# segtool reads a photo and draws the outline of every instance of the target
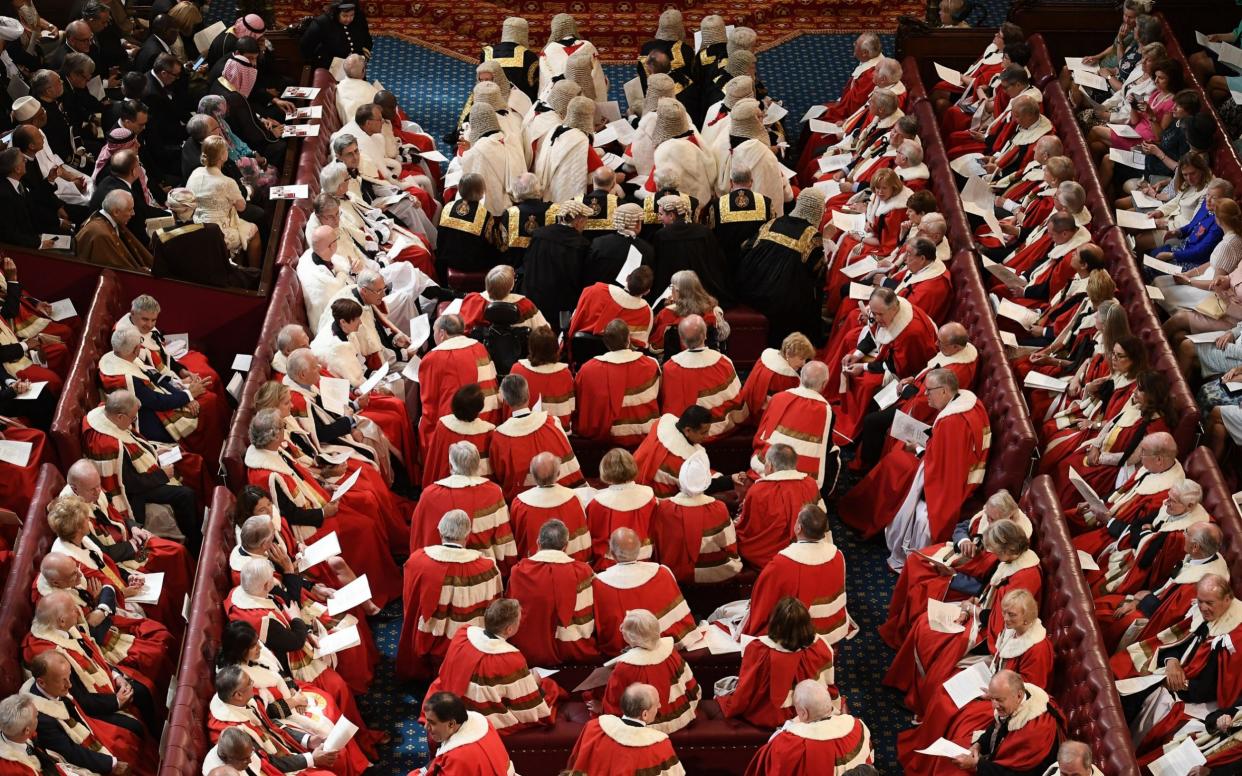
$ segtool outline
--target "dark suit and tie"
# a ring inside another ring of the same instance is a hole
[[[0,242],[35,249],[39,248],[41,244],[40,232],[32,217],[26,187],[17,179],[9,178],[0,181],[0,211],[6,215],[0,219]]]

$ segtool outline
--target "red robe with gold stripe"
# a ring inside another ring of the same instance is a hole
[[[402,679],[431,677],[447,649],[449,641],[459,628],[469,625],[482,625],[485,609],[502,591],[501,577],[494,561],[475,550],[449,545],[432,545],[413,552],[404,564],[404,619],[398,647],[397,674]]]
[[[455,336],[444,340],[422,359],[419,370],[420,393],[422,406],[419,424],[419,440],[421,449],[427,450],[428,438],[437,419],[451,413],[451,400],[456,391],[465,385],[478,384],[483,391],[485,399],[484,409],[480,416],[483,420],[495,423],[498,417],[497,380],[495,368],[485,347],[479,342],[464,336]]]
[[[835,684],[834,649],[823,640],[816,637],[808,647],[795,651],[790,651],[778,645],[765,635],[750,641],[744,648],[740,673],[736,687],[732,692],[716,698],[722,714],[727,718],[739,717],[759,727],[776,728],[795,715],[792,692],[798,683],[805,680],[814,680],[826,686],[833,700],[833,708],[840,709],[840,696]]]
[[[513,365],[510,373],[523,376],[527,380],[531,407],[539,403],[542,409],[557,420],[566,433],[570,433],[576,406],[575,393],[575,379],[567,364],[562,362],[536,366],[532,365],[528,359],[522,359]],[[506,414],[508,408],[502,406],[502,414]]]
[[[743,386],[740,397],[746,406],[748,413],[748,422],[758,422],[772,397],[787,389],[799,386],[798,372],[791,367],[777,349],[767,348],[762,351]]]
[[[752,591],[749,612],[742,631],[745,635],[756,636],[766,635],[770,616],[782,597],[789,596],[796,598],[808,608],[817,635],[828,644],[835,644],[857,629],[847,612],[846,577],[845,557],[832,542],[830,536],[819,542],[796,542],[782,549],[761,572]]]
[[[787,721],[755,755],[745,772],[745,776],[799,776],[816,772],[825,776],[842,776],[856,766],[873,763],[874,759],[869,730],[861,720],[846,714],[839,714],[812,723],[794,719]]]
[[[509,640],[533,665],[550,666],[566,662],[583,663],[597,662],[599,655],[594,643],[594,602],[592,582],[595,575],[588,565],[558,550],[540,550],[517,563],[509,576],[507,596],[522,602],[522,616],[519,631]]]
[[[748,566],[758,569],[764,568],[778,552],[794,539],[794,529],[798,512],[807,504],[822,505],[819,488],[814,478],[801,471],[776,471],[762,477],[747,489],[736,524],[736,530],[740,555]]]
[[[507,506],[499,486],[485,478],[460,475],[450,475],[424,490],[415,509],[410,536],[410,552],[439,543],[438,522],[447,512],[454,509],[463,509],[471,517],[471,532],[465,543],[466,548],[477,550],[503,567],[511,564],[517,557]]]
[[[502,739],[484,716],[468,710],[468,719],[448,740],[438,745],[430,763],[422,768],[411,771],[407,776],[515,776],[515,770],[509,758]]]
[[[705,442],[713,441],[729,434],[737,423],[745,420],[747,409],[741,398],[741,386],[732,361],[717,351],[705,348],[681,351],[665,363],[660,393],[661,409],[666,414],[680,415],[690,406],[697,405],[708,410],[711,415],[710,430]]]
[[[664,414],[651,429],[634,455],[638,470],[635,482],[650,486],[658,498],[670,497],[679,492],[678,476],[685,461],[696,453],[705,449],[699,444],[692,444],[676,426],[678,414]]]
[[[633,296],[618,286],[608,283],[598,282],[584,289],[572,316],[565,341],[572,341],[573,336],[580,331],[600,335],[609,322],[618,318],[624,321],[630,329],[631,343],[634,347],[646,347],[653,322],[653,313],[649,304],[640,297]]]
[[[634,683],[648,684],[656,688],[660,701],[656,717],[648,726],[670,735],[692,723],[701,697],[701,690],[690,669],[676,648],[671,637],[662,637],[653,649],[633,647],[608,662],[613,668],[602,698],[603,714],[622,715],[620,703],[623,692]]]
[[[767,453],[771,446],[778,443],[789,445],[797,455],[797,470],[811,477],[819,488],[825,484],[827,456],[836,449],[832,439],[834,420],[834,410],[820,393],[798,386],[784,391],[772,397],[753,438],[754,451],[750,462],[752,478],[760,476]]]
[[[428,445],[424,450],[424,457],[422,469],[422,485],[425,489],[435,482],[449,476],[450,472],[448,457],[448,451],[451,445],[459,441],[470,441],[479,452],[481,461],[478,476],[490,476],[491,470],[489,456],[492,433],[495,428],[494,424],[478,418],[471,421],[463,421],[451,414],[439,418],[431,434]]]
[[[630,448],[638,446],[659,418],[660,369],[656,360],[633,349],[607,353],[591,359],[581,366],[576,378],[577,411],[574,428],[578,435]]]
[[[683,776],[686,772],[677,757],[667,735],[650,727],[627,725],[620,717],[605,715],[588,722],[582,730],[570,756],[567,767],[573,776],[586,776],[596,774],[642,774],[646,776]]]
[[[619,564],[597,574],[592,584],[594,600],[597,645],[601,654],[618,655],[627,647],[620,633],[620,624],[629,610],[642,608],[652,612],[659,622],[662,636],[671,636],[679,645],[696,627],[694,619],[671,572],[667,568],[652,562],[638,561]]]
[[[669,498],[658,501],[652,524],[652,538],[660,562],[671,570],[678,582],[713,583],[731,579],[741,571],[742,565],[738,552],[736,531],[724,502],[703,494],[694,495],[679,493]]]
[[[565,552],[577,561],[590,562],[592,553],[592,542],[585,511],[574,490],[555,483],[549,486],[538,486],[524,490],[513,500],[510,509],[510,520],[517,547],[517,558],[526,558],[538,551],[538,535],[541,528],[548,520],[559,519],[567,526],[569,539]]]
[[[642,543],[638,560],[648,560],[653,556],[652,533],[652,522],[655,512],[657,500],[651,487],[630,482],[616,485],[611,485],[597,492],[586,508],[587,523],[592,543],[592,553],[595,570],[601,571],[615,564],[609,550],[609,539],[614,531],[621,527],[633,529]]]
[[[514,499],[519,492],[535,484],[529,472],[530,462],[539,453],[548,452],[560,460],[558,482],[567,487],[576,487],[584,483],[577,459],[565,433],[554,418],[546,411],[519,410],[516,414],[498,426],[494,432],[490,454],[493,477],[502,487],[506,501]]]

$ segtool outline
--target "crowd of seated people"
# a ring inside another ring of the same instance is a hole
[[[195,562],[204,546],[204,511],[227,434],[243,437],[223,599],[208,616],[225,624],[213,656],[203,772],[359,776],[384,760],[393,733],[368,725],[357,700],[372,692],[380,659],[373,628],[400,618],[395,674],[424,688],[416,715],[435,745],[424,773],[513,772],[506,749],[572,722],[577,740],[554,765],[576,773],[684,774],[678,743],[722,718],[759,735],[746,774],[865,771],[876,755],[860,704],[837,687],[840,649],[860,630],[849,609],[850,574],[828,518],[884,546],[895,589],[879,637],[896,652],[882,677],[917,722],[897,735],[897,759],[907,774],[1097,774],[1053,692],[1062,663],[1045,622],[1052,559],[1018,490],[984,489],[999,428],[981,364],[1014,371],[1035,431],[1036,475],[1046,475],[1077,556],[1137,759],[1145,766],[1190,740],[1214,772],[1233,763],[1242,690],[1233,644],[1242,620],[1230,581],[1225,526],[1181,463],[1174,393],[1187,380],[1210,410],[1204,440],[1220,460],[1241,440],[1242,214],[1222,165],[1212,104],[1233,100],[1212,49],[1181,60],[1144,0],[1126,0],[1115,44],[1042,81],[1023,30],[1006,23],[962,79],[916,93],[873,32],[857,36],[851,77],[788,144],[756,65],[756,31],[705,16],[697,51],[677,10],[666,10],[638,59],[640,98],[610,120],[607,77],[573,17],[558,13],[542,53],[532,49],[526,20],[512,16],[482,57],[443,171],[421,156],[435,144],[367,74],[372,42],[360,7],[339,0],[306,27],[300,43],[307,64],[335,71],[330,100],[338,118],[297,228],[274,230],[268,192],[285,163],[290,104],[257,15],[243,15],[200,52],[201,8],[182,0],[142,25],[96,0],[52,44],[23,45],[46,27],[0,18],[0,30],[29,92],[0,117],[12,140],[0,156],[12,218],[0,220],[0,240],[32,250],[73,234],[76,255],[99,265],[254,289],[270,234],[288,231],[303,239],[282,270],[306,319],[273,332],[272,360],[235,421],[219,375],[201,354],[170,342],[158,328],[159,301],[142,293],[116,323],[89,375],[101,398],[80,422],[82,454],[42,516],[55,539],[39,565],[20,661],[29,678],[0,705],[0,763],[18,773],[154,773]],[[0,508],[28,508],[81,326],[26,292],[12,260],[2,261],[0,439],[32,444],[24,465],[0,460]],[[1111,206],[1151,216],[1125,245],[1148,278],[1180,376],[1153,351],[1098,214]],[[580,693],[536,668],[609,666],[606,680]],[[978,271],[1001,338],[958,307]],[[758,312],[768,346],[744,362],[735,323]],[[164,574],[157,602],[137,604],[149,574]],[[976,671],[975,696],[962,702],[950,683]],[[942,26],[962,25],[963,3],[943,2]],[[358,728],[349,741],[328,743],[338,719]],[[962,748],[952,757],[922,752],[943,738]],[[1084,67],[1103,77],[1104,89],[1079,84]],[[932,185],[939,164],[960,191]],[[214,266],[186,267],[187,252]]]

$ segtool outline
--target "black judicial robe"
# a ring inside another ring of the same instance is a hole
[[[785,336],[796,331],[803,332],[817,347],[823,344],[822,298],[824,263],[821,235],[817,224],[811,224],[803,219],[787,215],[762,226],[753,247],[741,258],[736,278],[740,299],[765,315],[769,320],[768,345],[778,347]]]

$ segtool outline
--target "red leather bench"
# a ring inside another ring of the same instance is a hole
[[[1203,489],[1203,506],[1219,526],[1223,536],[1221,553],[1231,569],[1231,581],[1236,595],[1242,596],[1242,518],[1218,464],[1208,448],[1200,446],[1194,449],[1183,464],[1187,478],[1197,482]]]
[[[1028,69],[1031,74],[1033,86],[1043,89],[1048,84],[1056,81],[1056,72],[1052,65],[1051,57],[1042,34],[1036,33],[1028,37],[1027,42],[1031,51],[1031,57],[1029,62]]]
[[[22,641],[28,630],[33,616],[31,589],[40,564],[54,539],[46,518],[47,505],[63,490],[64,480],[54,466],[46,463],[40,470],[31,503],[26,513],[14,552],[14,558],[0,601],[0,695],[7,696],[16,692],[25,680],[20,659]]]
[[[1089,594],[1050,477],[1043,475],[1033,480],[1022,497],[1021,505],[1034,526],[1033,549],[1039,556],[1044,579],[1041,606],[1041,618],[1054,648],[1056,668],[1048,689],[1065,717],[1069,734],[1075,739],[1087,742],[1092,748],[1097,765],[1109,776],[1139,776],[1128,731],[1096,624]]]
[[[305,229],[308,219],[308,211],[295,207],[288,210],[277,254],[277,261],[280,266],[291,266],[296,267],[298,260],[307,248]]]
[[[761,313],[745,305],[740,305],[725,311],[725,318],[732,330],[727,341],[727,354],[739,372],[747,372],[752,368],[767,345],[768,331],[768,321]]]
[[[99,280],[86,317],[82,337],[72,363],[50,427],[50,435],[60,461],[68,466],[82,457],[81,438],[81,423],[85,414],[98,405],[97,363],[102,355],[110,351],[110,338],[114,324],[126,311],[120,280],[114,272],[105,269],[100,272]]]
[[[159,776],[183,776],[195,773],[210,747],[206,731],[208,708],[213,691],[214,663],[224,627],[223,602],[232,585],[227,561],[234,542],[233,513],[235,502],[231,492],[218,486],[214,491],[200,556],[196,571],[186,638],[182,648],[176,682],[176,690],[163,737],[163,757]]]

